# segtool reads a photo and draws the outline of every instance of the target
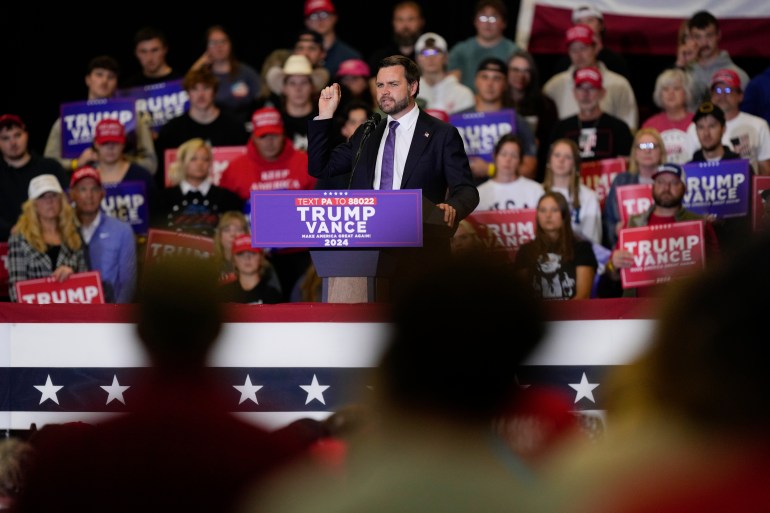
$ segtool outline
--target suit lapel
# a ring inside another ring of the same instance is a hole
[[[432,127],[427,118],[428,115],[421,110],[419,113],[409,151],[405,165],[401,184],[402,188],[406,188],[410,178],[413,173],[422,154],[426,148],[433,133]]]

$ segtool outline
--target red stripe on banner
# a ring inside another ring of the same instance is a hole
[[[675,59],[678,30],[684,18],[629,16],[605,13],[603,16],[607,30],[604,43],[607,47],[624,54],[672,56],[672,63]],[[731,57],[770,57],[770,45],[765,44],[767,32],[770,28],[770,17],[763,18],[719,19],[722,35],[720,43],[721,48],[728,51]],[[535,6],[528,48],[531,53],[556,54],[566,53],[565,32],[571,25],[571,9],[539,5]]]
[[[372,323],[387,322],[387,305],[374,303],[349,304],[308,303],[290,303],[286,304],[256,305],[231,304],[226,307],[224,320],[229,323],[290,322],[345,322]],[[0,305],[0,323],[134,323],[135,305],[74,305],[70,304],[38,305],[5,303]],[[576,320],[641,319],[655,319],[655,299],[622,298],[617,299],[597,299],[547,302],[546,309],[549,321]]]

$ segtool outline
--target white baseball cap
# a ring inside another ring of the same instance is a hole
[[[28,190],[28,197],[32,199],[36,199],[48,192],[52,192],[63,193],[63,190],[57,178],[51,174],[44,174],[33,178],[30,182]]]

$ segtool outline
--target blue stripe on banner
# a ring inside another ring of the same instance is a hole
[[[366,397],[371,391],[371,368],[313,368],[307,367],[263,368],[246,367],[242,368],[207,368],[214,383],[221,383],[221,393],[226,397],[232,397],[232,412],[328,412]],[[133,411],[132,393],[151,370],[147,368],[126,367],[118,368],[39,368],[19,367],[0,369],[0,380],[8,385],[3,387],[0,411],[51,412],[80,412],[115,413]],[[537,365],[519,367],[518,380],[521,386],[537,387],[544,386],[556,388],[575,398],[575,410],[589,410],[602,409],[603,394],[601,385],[606,373],[614,366],[552,366]]]

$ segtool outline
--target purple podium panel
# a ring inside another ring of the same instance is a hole
[[[367,190],[282,190],[278,191],[251,191],[251,219],[252,243],[253,247],[274,248],[298,247],[347,249],[354,248],[421,247],[423,243],[423,202],[421,190],[399,190],[389,191]]]

